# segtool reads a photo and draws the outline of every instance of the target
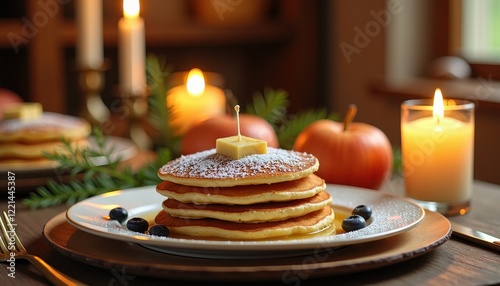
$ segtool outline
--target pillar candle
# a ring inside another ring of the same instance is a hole
[[[198,69],[192,69],[189,74],[186,83],[183,85],[176,86],[170,89],[167,95],[167,106],[171,111],[169,124],[173,128],[176,135],[183,135],[191,127],[197,123],[214,116],[225,114],[226,107],[226,103],[224,91],[217,87],[205,83],[203,73]]]
[[[100,69],[103,63],[103,37],[102,0],[79,0],[75,1],[77,29],[77,63],[80,68]]]
[[[145,26],[144,21],[139,15],[140,5],[138,0],[124,0],[123,5],[124,13],[124,17],[120,19],[118,24],[119,36],[119,62],[120,86],[123,93],[140,95],[144,93],[146,87],[145,64]]]

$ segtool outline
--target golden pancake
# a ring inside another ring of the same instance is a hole
[[[330,204],[332,200],[330,196],[327,192],[321,192],[313,197],[285,202],[271,203],[265,203],[249,205],[231,205],[213,204],[207,205],[185,204],[172,199],[168,199],[163,202],[163,209],[172,216],[182,218],[192,219],[211,218],[227,221],[250,223],[258,223],[272,221],[278,221],[300,216],[321,209]]]
[[[6,162],[10,160],[13,161],[22,160],[41,159],[45,158],[42,152],[55,153],[64,153],[66,150],[62,141],[58,140],[52,141],[40,142],[36,144],[29,144],[13,142],[5,143],[0,143],[0,161]],[[79,139],[75,140],[70,143],[73,148],[85,148],[89,143],[87,139]]]
[[[209,204],[244,205],[269,202],[274,202],[287,201],[311,197],[325,190],[326,185],[323,179],[313,174],[297,180],[283,182],[272,184],[225,187],[196,187],[181,185],[166,181],[160,183],[157,187],[157,192],[165,196],[184,203]]]
[[[33,120],[12,119],[0,121],[0,143],[11,142],[20,142],[29,143],[59,140],[63,137],[71,141],[73,139],[78,139],[87,137],[91,131],[91,127],[89,123],[83,119],[76,117],[55,113],[45,112],[41,117]]]
[[[220,238],[234,240],[255,240],[306,234],[317,232],[332,225],[334,220],[334,213],[330,205],[321,209],[302,216],[276,222],[252,223],[242,223],[223,221],[209,218],[201,219],[185,219],[173,217],[164,211],[160,211],[155,220],[155,224],[162,224],[167,226],[173,235],[179,235],[202,238]]]
[[[191,186],[212,187],[224,187],[244,185],[263,184],[269,184],[299,179],[307,176],[318,170],[319,164],[317,158],[310,154],[275,148],[268,148],[268,154],[256,154],[247,156],[237,160],[216,153],[215,149],[200,152],[178,158],[169,162],[158,170],[158,176],[163,180],[170,181],[179,184]]]

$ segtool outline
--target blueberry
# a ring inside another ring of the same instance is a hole
[[[341,225],[344,230],[348,232],[358,230],[363,228],[366,227],[366,222],[364,218],[362,216],[358,215],[351,215],[343,220]]]
[[[167,226],[157,224],[159,225],[154,225],[149,229],[149,233],[150,235],[168,237],[169,235],[169,229]]]
[[[111,209],[109,213],[109,216],[111,220],[116,220],[121,223],[125,221],[127,219],[128,215],[128,214],[127,210],[121,207],[117,207],[112,209]]]
[[[129,230],[141,233],[145,233],[148,230],[149,226],[148,222],[144,219],[139,217],[134,217],[129,220],[128,220],[126,225]]]
[[[372,209],[368,206],[364,205],[360,205],[353,209],[352,214],[353,215],[358,215],[362,216],[365,220],[367,220],[371,217],[372,213]]]

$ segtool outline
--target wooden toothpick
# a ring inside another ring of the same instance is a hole
[[[237,123],[238,137],[238,141],[241,141],[240,125],[239,116],[240,107],[239,105],[235,105],[235,112],[236,110]]]

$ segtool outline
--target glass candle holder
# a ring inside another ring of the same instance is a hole
[[[424,208],[446,215],[463,215],[469,211],[469,205],[472,193],[474,140],[474,103],[463,100],[444,100],[444,116],[437,117],[435,113],[432,100],[408,100],[401,105],[401,137],[404,182],[407,197],[412,198]]]

